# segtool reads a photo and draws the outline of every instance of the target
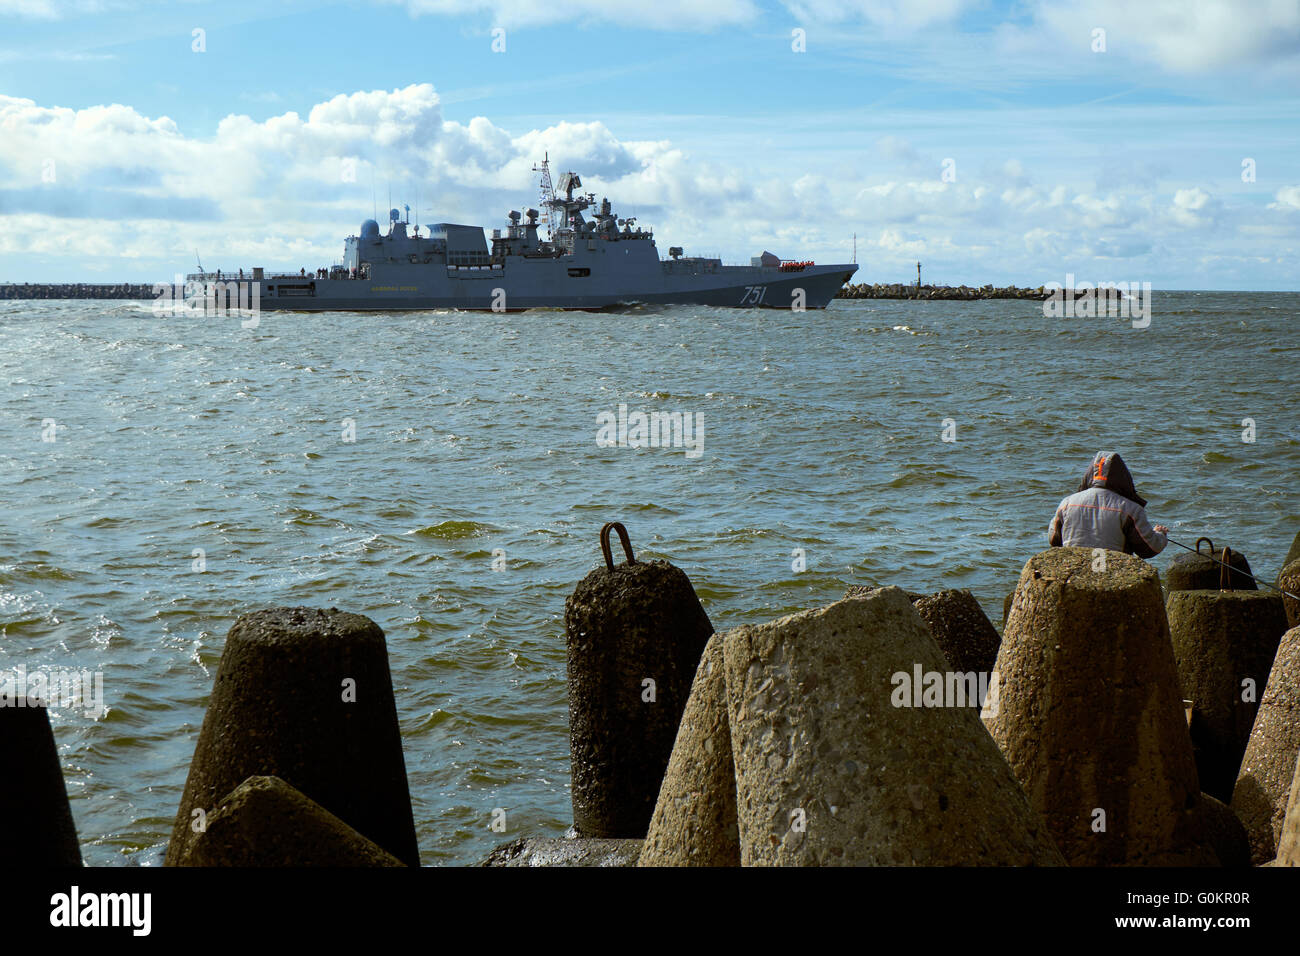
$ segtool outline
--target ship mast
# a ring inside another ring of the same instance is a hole
[[[552,238],[552,228],[550,211],[555,203],[555,196],[549,168],[549,155],[547,151],[541,166],[534,164],[533,171],[540,174],[540,203],[541,211],[540,223],[546,225],[548,241]]]

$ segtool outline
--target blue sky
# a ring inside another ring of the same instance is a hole
[[[409,203],[424,221],[451,220],[498,226],[509,209],[536,202],[531,166],[544,152],[670,244],[740,262],[767,247],[785,257],[847,262],[856,232],[861,280],[906,281],[919,258],[934,281],[1037,285],[1074,275],[1089,281],[1151,281],[1156,288],[1300,289],[1300,2],[1193,0],[1027,0],[1013,4],[957,0],[663,0],[653,4],[590,0],[397,0],[391,2],[165,3],[146,0],[0,0],[0,281],[155,280],[192,268],[196,248],[207,267],[316,267],[338,259],[343,241],[377,205]]]

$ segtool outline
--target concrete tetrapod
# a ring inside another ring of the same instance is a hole
[[[410,867],[420,864],[384,633],[370,618],[333,609],[326,611],[300,607],[262,610],[241,616],[229,631],[165,860],[168,866],[181,861],[194,837],[195,810],[211,814],[223,798],[251,776],[277,776]]]
[[[4,768],[6,779],[0,789],[0,826],[8,836],[15,865],[40,867],[78,867],[82,865],[78,838],[67,794],[57,749],[46,709],[41,703],[24,697],[6,698],[0,704],[0,767]]]
[[[729,723],[721,637],[715,634],[708,642],[698,668],[681,722],[639,861],[640,866],[740,866],[740,848],[736,809],[736,785]]]
[[[1278,844],[1278,854],[1276,860],[1277,866],[1300,866],[1300,764],[1298,764],[1290,791],[1284,823]]]
[[[967,589],[946,589],[912,602],[929,629],[953,670],[963,672],[992,672],[1000,643],[1000,635],[987,617],[977,599]]]
[[[1300,560],[1300,532],[1298,532],[1293,541],[1282,563],[1282,567],[1286,567],[1294,561]]]
[[[1185,590],[1169,592],[1167,614],[1183,698],[1195,702],[1191,733],[1202,791],[1229,802],[1281,636],[1287,629],[1280,595],[1266,591]]]
[[[1201,793],[1201,809],[1206,842],[1212,847],[1221,865],[1226,868],[1245,868],[1251,866],[1249,841],[1245,828],[1230,807],[1208,794]]]
[[[985,722],[1070,865],[1213,865],[1217,858],[1205,842],[1200,794],[1157,571],[1136,557],[1106,550],[1099,570],[1092,548],[1054,548],[1032,557],[1023,569],[997,661],[1000,686],[998,713]]]
[[[1221,562],[1225,561],[1222,549],[1192,553],[1186,552],[1176,556],[1170,564],[1166,576],[1166,591],[1171,592],[1183,590],[1219,590],[1225,570]],[[1226,563],[1233,569],[1228,573],[1231,588],[1237,590],[1258,590],[1258,585],[1251,575],[1252,571],[1246,556],[1229,548],[1229,554]]]
[[[686,574],[664,560],[597,567],[580,582],[566,602],[565,617],[570,723],[572,795],[575,828],[582,837],[644,839],[700,657],[713,629]]]
[[[763,624],[738,628],[722,636],[735,774],[742,865],[1060,865],[1063,860],[975,712],[963,702],[910,700],[914,676],[933,674],[942,686],[948,665],[928,629],[901,589],[889,588]]]
[[[207,816],[203,829],[190,841],[174,865],[194,867],[402,867],[400,861],[288,784],[274,776],[252,776],[220,801],[214,812]]]
[[[1285,632],[1280,643],[1263,692],[1232,796],[1231,807],[1245,827],[1249,839],[1252,865],[1260,865],[1274,858],[1286,811],[1287,802],[1300,748],[1300,626]]]
[[[1279,573],[1276,586],[1289,595],[1282,598],[1289,627],[1300,626],[1300,591],[1300,559],[1289,562]]]
[[[966,589],[945,589],[929,595],[915,592],[904,592],[929,627],[936,642],[955,671],[965,672],[987,672],[992,670],[1000,640],[999,632],[990,622],[976,598]],[[868,596],[882,588],[854,584],[847,589],[845,597]]]

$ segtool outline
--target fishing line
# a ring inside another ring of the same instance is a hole
[[[1223,567],[1228,568],[1231,573],[1245,576],[1294,600],[1300,601],[1300,597],[1283,590],[1246,572],[1240,570],[1210,555],[1199,551],[1195,548],[1186,545],[1166,535],[1168,541],[1188,551],[1208,558]]]

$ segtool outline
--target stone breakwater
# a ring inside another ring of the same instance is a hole
[[[601,532],[605,563],[579,583],[566,608],[576,826],[563,838],[531,837],[494,815],[482,824],[505,837],[483,866],[738,866],[753,865],[1197,866],[1300,865],[1300,707],[1295,706],[1300,630],[1264,592],[1198,588],[1163,592],[1156,569],[1132,555],[1052,547],[1024,565],[1000,637],[969,592],[949,590],[925,597],[893,587],[853,589],[835,604],[717,633],[686,574],[666,561],[637,562],[621,524]],[[167,852],[167,866],[418,866],[419,853],[384,632],[362,615],[299,607],[243,614],[228,634]],[[46,711],[41,700],[18,700],[0,684],[0,758],[16,783],[0,791],[0,826],[26,834],[29,858],[52,865],[79,866],[78,840]],[[608,530],[619,530],[627,561],[614,565]],[[1291,560],[1278,579],[1300,579],[1300,560]],[[897,693],[916,674],[917,692]]]
[[[67,283],[63,284],[45,283],[15,283],[11,284],[0,284],[0,300],[53,299],[113,299],[150,300],[155,298],[154,283]]]
[[[909,299],[944,300],[1022,299],[1044,301],[1062,293],[1078,295],[1084,294],[1076,290],[1047,289],[1042,286],[1035,288],[1019,288],[1014,286],[1002,288],[987,285],[980,287],[923,285],[918,288],[915,284],[854,284],[846,285],[837,293],[836,298],[853,299]]]

